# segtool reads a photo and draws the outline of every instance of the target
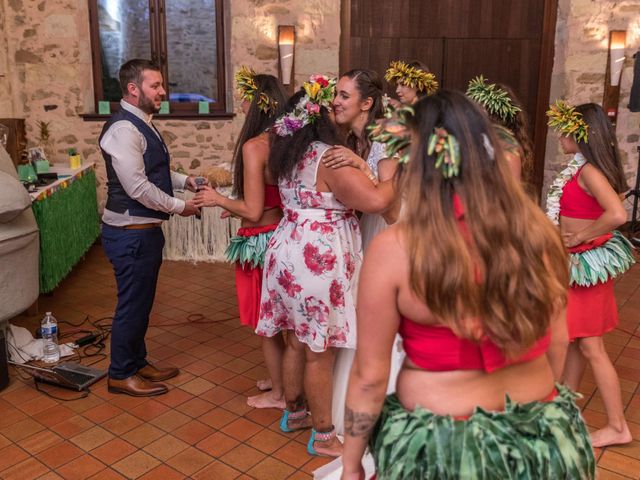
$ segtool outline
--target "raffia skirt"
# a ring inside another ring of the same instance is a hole
[[[559,394],[549,402],[540,401],[523,404],[514,403],[507,397],[504,412],[489,412],[478,408],[467,420],[457,420],[449,416],[436,415],[420,407],[411,412],[406,410],[395,395],[388,396],[370,442],[370,447],[375,460],[377,480],[429,480],[468,479],[501,480],[508,479],[521,480],[594,479],[596,464],[588,432],[575,402],[576,394],[561,386],[557,386]]]

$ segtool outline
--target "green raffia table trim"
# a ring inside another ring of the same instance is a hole
[[[93,167],[80,172],[68,181],[49,196],[41,196],[31,205],[40,231],[40,293],[49,293],[59,284],[94,243],[100,232],[96,193],[96,177]]]

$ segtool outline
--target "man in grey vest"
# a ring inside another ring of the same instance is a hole
[[[187,201],[173,197],[173,190],[186,188],[193,191],[197,189],[194,179],[171,171],[169,167],[170,155],[161,135],[152,123],[152,115],[158,112],[164,95],[163,78],[159,68],[148,60],[134,59],[122,64],[119,75],[123,96],[120,110],[107,121],[101,133],[99,143],[106,164],[108,195],[102,219],[102,242],[104,250],[114,269],[118,293],[118,300],[111,331],[111,361],[109,369],[108,390],[114,393],[123,393],[136,396],[150,396],[166,393],[169,389],[161,382],[179,374],[178,368],[159,368],[146,361],[145,336],[154,299],[164,243],[161,223],[173,214],[187,216],[200,213],[191,200]]]

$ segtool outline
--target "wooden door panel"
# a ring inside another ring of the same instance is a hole
[[[369,0],[355,0],[351,2],[350,17],[351,36],[377,38],[385,37],[424,38],[540,38],[542,26],[543,3],[539,0],[397,0],[391,1]]]
[[[468,39],[464,40],[447,40],[445,49],[444,72],[442,79],[442,84],[445,88],[466,90],[469,80],[482,73],[492,83],[500,82],[510,86],[523,103],[527,111],[533,116],[536,108],[540,47],[538,41],[530,40],[509,40],[501,39],[487,40]]]
[[[390,62],[394,60],[419,60],[426,64],[438,79],[442,79],[443,51],[444,40],[438,39],[379,38],[375,39],[352,37],[350,42],[351,54],[351,68],[368,68],[376,71],[382,78]],[[388,93],[393,91],[393,87],[386,85],[384,90]]]

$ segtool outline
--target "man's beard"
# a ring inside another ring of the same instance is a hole
[[[148,114],[153,114],[159,112],[159,107],[156,107],[154,101],[150,98],[145,95],[141,89],[140,94],[138,108],[144,112]]]

